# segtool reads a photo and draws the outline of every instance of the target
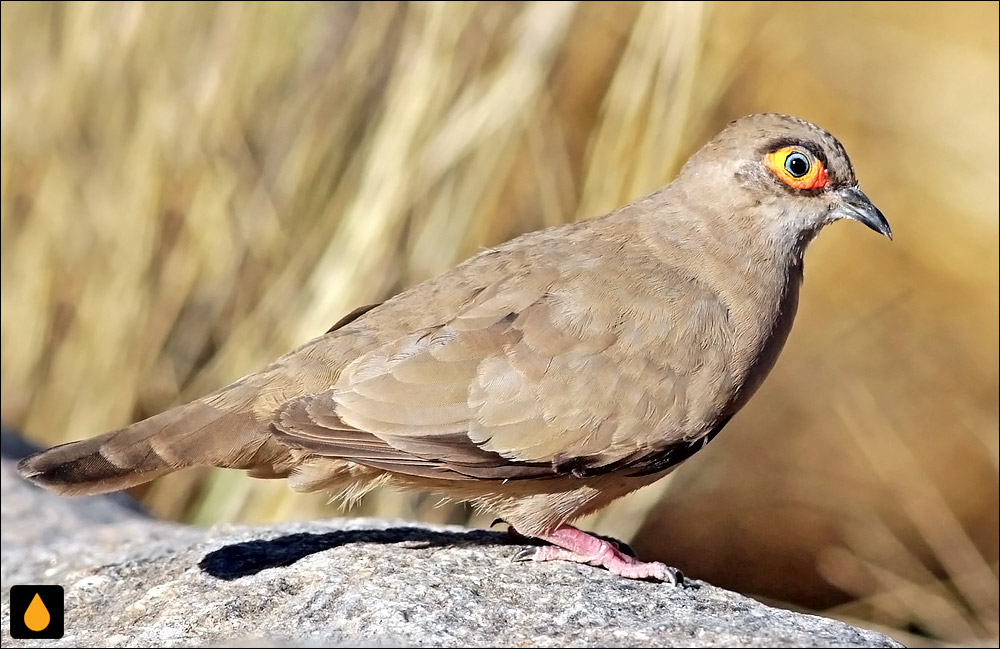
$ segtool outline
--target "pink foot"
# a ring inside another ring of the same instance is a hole
[[[652,579],[677,585],[682,582],[683,578],[680,572],[659,562],[643,562],[622,552],[614,544],[603,538],[599,538],[568,525],[563,525],[547,535],[536,537],[552,544],[531,550],[527,549],[516,555],[515,560],[549,561],[554,560],[564,560],[604,567],[614,574],[627,578],[640,579]]]

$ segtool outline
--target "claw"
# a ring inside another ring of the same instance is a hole
[[[660,581],[675,586],[683,586],[685,578],[680,570],[669,566],[664,566],[666,570],[661,573],[656,575],[651,575],[645,579]]]
[[[492,529],[493,528],[497,525],[501,523],[502,523],[506,524],[506,520],[505,522],[502,518],[497,518],[488,526]]]
[[[535,548],[523,548],[516,553],[511,559],[511,563],[521,562],[532,561],[534,556],[537,549]]]
[[[533,537],[526,536],[517,531],[514,527],[509,526],[507,531],[509,536],[515,543],[537,545],[541,542]]]

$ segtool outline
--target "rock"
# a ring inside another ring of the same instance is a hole
[[[9,585],[47,583],[65,586],[65,636],[47,646],[331,646],[624,646],[713,647],[719,646],[899,647],[886,636],[825,618],[771,608],[749,598],[691,579],[682,587],[621,579],[600,569],[568,563],[511,563],[519,548],[505,533],[350,518],[261,526],[218,526],[207,530],[155,521],[109,498],[68,499],[53,496],[22,481],[6,458],[2,463],[2,615],[4,647],[35,646],[37,642],[9,638]]]

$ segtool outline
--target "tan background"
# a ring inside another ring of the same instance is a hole
[[[771,379],[718,440],[671,478],[584,522],[599,531],[632,538],[645,556],[666,558],[697,576],[753,594],[889,626],[905,642],[997,644],[998,498],[998,3],[262,3],[2,3],[2,329],[2,419],[41,444],[76,439],[133,421],[225,384],[320,332],[358,304],[369,303],[446,269],[480,248],[537,227],[597,215],[668,182],[686,156],[732,118],[762,110],[794,113],[830,129],[848,147],[864,189],[889,218],[897,239],[891,244],[856,224],[835,224],[812,246],[798,323]],[[202,523],[337,515],[320,498],[293,495],[280,483],[253,482],[236,473],[190,471],[136,491],[159,516]],[[461,507],[439,507],[426,497],[381,493],[362,502],[361,513],[483,525]]]

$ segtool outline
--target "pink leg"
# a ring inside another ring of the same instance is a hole
[[[643,562],[622,552],[607,540],[599,538],[568,525],[562,525],[551,533],[536,537],[552,544],[519,553],[516,559],[539,561],[564,560],[604,567],[613,573],[626,578],[659,580],[676,585],[682,581],[680,572],[659,562]]]

